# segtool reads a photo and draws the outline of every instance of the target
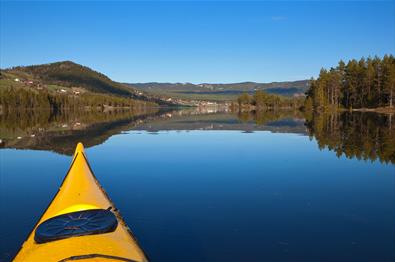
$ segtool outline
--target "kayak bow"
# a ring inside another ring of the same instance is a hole
[[[141,248],[109,198],[94,176],[85,155],[83,144],[78,143],[71,166],[59,190],[17,254],[14,261],[70,261],[74,260],[91,261],[148,261]]]

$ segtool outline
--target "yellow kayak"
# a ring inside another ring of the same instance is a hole
[[[14,259],[14,261],[107,261],[148,261],[141,248],[109,198],[94,176],[85,155],[83,145],[78,143],[71,166],[58,192],[24,243]]]

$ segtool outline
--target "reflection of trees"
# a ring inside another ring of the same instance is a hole
[[[129,130],[141,122],[152,117],[156,117],[161,114],[157,109],[150,108],[143,111],[129,110],[111,110],[106,112],[100,111],[66,111],[56,114],[50,111],[36,111],[32,110],[22,111],[16,111],[9,113],[0,114],[0,147],[11,148],[21,148],[47,150],[52,150],[61,153],[68,154],[72,154],[75,144],[80,141],[84,143],[86,147],[94,146],[102,143],[108,138],[125,130]]]
[[[1,135],[3,139],[8,133],[11,137],[17,133],[24,134],[30,134],[37,131],[58,129],[60,127],[67,127],[66,130],[73,129],[74,124],[78,123],[78,126],[87,126],[95,123],[112,121],[151,113],[158,111],[154,109],[138,110],[124,109],[118,109],[114,110],[110,110],[105,112],[97,110],[66,110],[59,113],[55,113],[50,110],[18,110],[10,112],[6,111],[0,114],[0,128],[2,132]]]
[[[210,124],[210,129],[221,130],[274,130],[274,132],[291,132],[304,133],[303,116],[300,111],[263,111],[239,112],[238,118],[242,123],[238,122],[232,114],[216,114],[196,115],[194,111],[159,111],[152,109],[143,111],[123,110],[112,110],[107,112],[97,111],[66,111],[59,114],[54,114],[49,111],[22,111],[0,114],[0,147],[11,148],[50,150],[65,154],[72,154],[76,143],[81,141],[88,147],[100,144],[113,135],[135,128],[139,126],[147,130],[179,130],[200,129]],[[362,112],[326,114],[310,113],[304,115],[308,131],[311,137],[315,137],[321,150],[327,148],[339,156],[344,155],[350,158],[377,160],[388,163],[395,163],[395,126],[390,115]],[[301,126],[293,126],[289,124],[288,119],[298,122]]]
[[[395,126],[392,122],[392,116],[388,114],[380,114],[368,112],[342,112],[344,113],[322,114],[312,114],[306,117],[306,124],[310,135],[315,137],[321,150],[327,148],[332,151],[336,152],[338,157],[344,154],[347,158],[354,158],[374,161],[378,159],[382,162],[389,163],[395,163]]]
[[[280,120],[289,118],[292,119],[301,119],[303,118],[303,114],[299,111],[287,110],[258,110],[254,111],[241,111],[238,113],[238,117],[240,121],[245,122],[253,121],[258,125],[265,125],[266,123]]]

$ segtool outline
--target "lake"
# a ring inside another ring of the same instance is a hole
[[[0,186],[1,221],[0,226],[0,261],[9,261],[15,254],[56,192],[71,163],[71,155],[77,142],[82,141],[86,147],[86,153],[95,174],[123,216],[151,261],[395,261],[395,126],[391,116],[371,113],[316,114],[304,115],[299,112],[279,112],[233,113],[189,109],[170,111],[156,110],[140,113],[126,111],[53,115],[49,113],[28,113],[1,115]]]

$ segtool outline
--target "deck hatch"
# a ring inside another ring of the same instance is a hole
[[[35,235],[34,240],[38,243],[44,243],[76,236],[80,236],[105,233],[114,231],[118,224],[116,217],[110,210],[98,209],[87,210],[74,212],[64,214],[50,218],[39,225],[35,231]]]

